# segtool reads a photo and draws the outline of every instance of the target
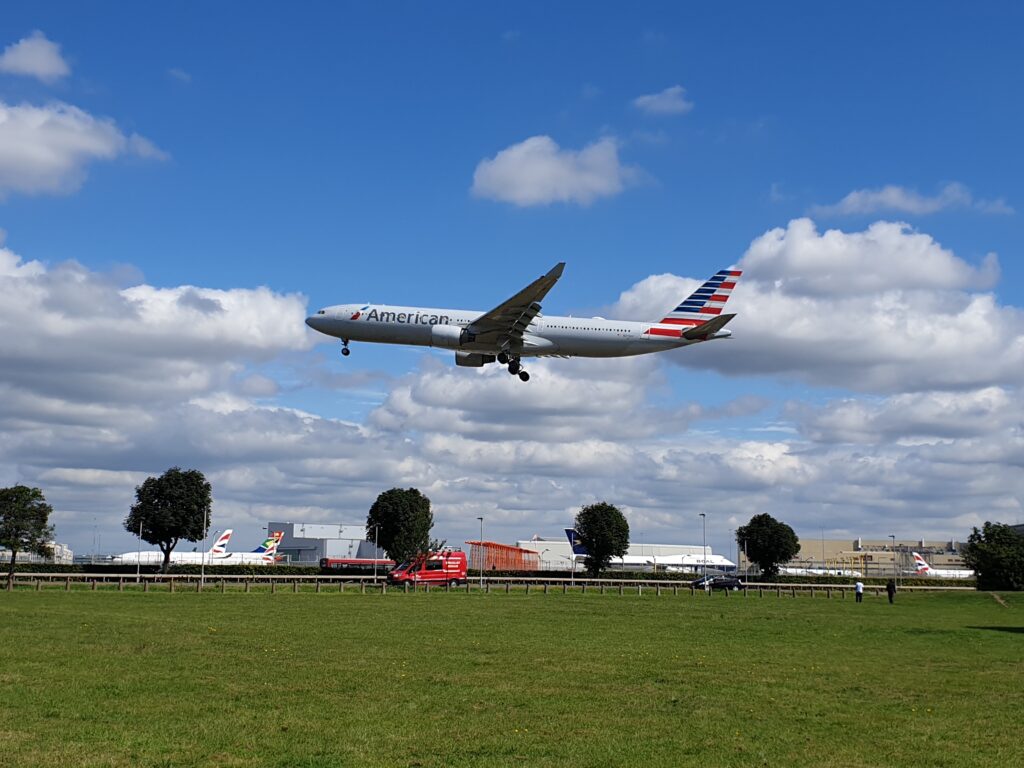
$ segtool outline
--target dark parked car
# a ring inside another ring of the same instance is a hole
[[[726,575],[709,575],[697,579],[691,582],[690,587],[709,590],[725,590],[736,591],[744,587],[742,580],[736,576]]]

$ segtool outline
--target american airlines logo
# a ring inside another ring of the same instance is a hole
[[[365,315],[365,319],[369,321],[406,324],[416,324],[433,325],[438,324],[447,325],[451,324],[451,317],[446,315],[428,314],[417,312],[402,312],[380,311],[372,309]]]

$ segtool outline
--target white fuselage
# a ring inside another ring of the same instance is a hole
[[[437,347],[461,351],[494,354],[501,351],[493,341],[479,342],[470,336],[464,339],[440,334],[442,330],[465,329],[483,313],[479,311],[379,305],[338,305],[323,309],[306,321],[316,331],[344,340]],[[515,351],[522,356],[615,357],[652,353],[696,343],[679,335],[665,336],[665,329],[656,328],[656,324],[595,318],[547,316],[537,315],[523,334],[521,350]],[[717,339],[729,336],[730,331],[723,330],[714,335]]]
[[[190,552],[180,553],[172,552],[170,558],[170,564],[194,564],[198,565],[204,563],[208,565],[227,564],[226,558],[230,557],[228,553],[214,554],[215,553]],[[162,565],[164,561],[164,554],[159,551],[144,551],[138,552],[128,552],[112,557],[113,564],[121,564]]]
[[[186,564],[197,565],[204,564],[209,566],[218,565],[263,565],[273,563],[273,558],[260,553],[252,552],[205,553],[196,552],[178,553],[172,552],[170,562],[173,566]],[[141,552],[127,552],[113,557],[111,563],[119,565],[163,565],[163,553],[159,551],[143,551]]]

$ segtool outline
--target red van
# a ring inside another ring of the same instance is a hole
[[[468,566],[466,553],[456,550],[442,550],[401,563],[388,573],[387,578],[391,584],[449,584],[453,586],[466,583]]]

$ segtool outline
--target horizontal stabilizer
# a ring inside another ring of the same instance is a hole
[[[698,340],[705,339],[722,329],[737,314],[727,314],[719,315],[713,319],[692,328],[683,333],[682,337],[689,340]]]

